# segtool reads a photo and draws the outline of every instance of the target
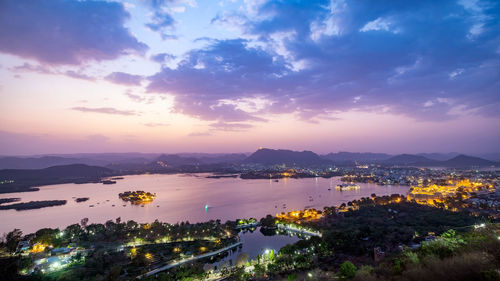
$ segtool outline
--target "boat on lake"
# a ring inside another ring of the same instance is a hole
[[[360,189],[360,186],[356,184],[348,183],[350,184],[343,183],[345,184],[340,184],[336,186],[336,189],[342,191],[352,190],[356,190]]]

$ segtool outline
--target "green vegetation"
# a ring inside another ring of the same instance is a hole
[[[338,274],[341,279],[343,280],[353,278],[356,274],[357,269],[355,265],[349,261],[345,261],[345,262],[341,264]]]
[[[101,224],[89,224],[87,218],[62,230],[45,228],[24,236],[21,231],[15,230],[7,234],[0,245],[4,253],[13,253],[19,250],[20,241],[30,241],[31,253],[0,258],[3,276],[13,279],[44,280],[129,280],[165,265],[176,264],[172,268],[152,276],[144,276],[142,280],[199,280],[229,276],[235,280],[380,280],[498,280],[500,260],[500,227],[485,217],[475,217],[465,212],[454,212],[406,201],[399,196],[388,196],[380,198],[375,196],[350,202],[344,208],[326,207],[317,219],[303,220],[293,224],[298,228],[312,230],[302,240],[282,248],[277,252],[269,249],[253,260],[244,255],[225,266],[205,266],[225,258],[234,248],[214,256],[203,255],[224,248],[238,241],[237,234],[239,228],[254,227],[260,222],[253,218],[226,222],[222,224],[219,220],[193,224],[184,222],[173,225],[156,221],[150,224],[140,224],[133,221],[122,222],[120,218]],[[67,257],[55,266],[35,265],[35,260],[51,257],[51,250],[59,248],[63,253],[67,247],[71,248],[72,254],[56,256]],[[263,233],[291,223],[271,215],[260,220]],[[192,256],[201,258],[191,262]],[[23,271],[32,275],[19,275]],[[188,260],[186,264],[174,263]]]
[[[500,241],[499,237],[500,227],[496,224],[491,224],[483,228],[459,234],[452,230],[444,233],[434,241],[423,242],[421,247],[415,250],[406,248],[400,253],[386,259],[377,267],[370,272],[364,272],[358,271],[353,280],[361,281],[368,280],[372,281],[393,280],[411,280],[415,281],[434,280],[450,281],[471,280],[500,280]]]

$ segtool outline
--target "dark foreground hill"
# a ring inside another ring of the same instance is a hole
[[[4,184],[0,185],[0,193],[37,190],[32,188],[36,186],[55,184],[68,183],[75,183],[98,182],[102,177],[111,176],[113,173],[111,169],[95,166],[90,166],[82,164],[73,164],[71,165],[56,166],[42,169],[8,169],[0,170],[0,181],[4,181]]]
[[[308,165],[320,165],[332,163],[329,160],[321,158],[319,155],[310,151],[304,151],[300,152],[296,151],[279,149],[277,150],[263,148],[265,149],[259,149],[244,160],[243,163],[250,164],[273,165],[278,165],[282,164],[291,165],[299,165],[303,166]]]

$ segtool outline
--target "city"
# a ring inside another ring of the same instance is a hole
[[[500,0],[393,1],[354,0],[0,0],[0,280],[17,281],[407,281],[500,281]]]

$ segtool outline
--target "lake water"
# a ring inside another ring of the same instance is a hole
[[[256,259],[258,255],[264,255],[266,250],[274,250],[276,254],[280,249],[288,244],[293,244],[301,239],[297,235],[296,233],[290,232],[286,232],[270,236],[267,236],[261,233],[260,226],[252,231],[248,230],[245,230],[239,233],[240,240],[242,243],[242,247],[235,252],[229,251],[229,255],[225,258],[213,264],[219,266],[229,266],[229,260],[232,260],[232,264],[236,264],[238,256],[242,253],[248,254],[249,260]]]
[[[378,195],[387,195],[395,193],[406,194],[409,188],[405,186],[382,186],[360,183],[360,190],[342,191],[335,190],[335,186],[341,182],[339,177],[329,178],[281,179],[277,182],[265,179],[255,180],[245,180],[237,178],[206,178],[207,174],[155,175],[136,175],[126,176],[112,185],[94,184],[63,184],[40,187],[40,191],[19,193],[0,194],[0,198],[20,197],[22,202],[40,200],[68,200],[67,205],[24,211],[0,210],[0,235],[19,227],[25,234],[46,227],[65,227],[71,224],[79,223],[82,218],[89,218],[90,222],[103,222],[121,217],[122,221],[132,219],[139,222],[151,222],[157,219],[164,222],[174,223],[187,220],[192,223],[218,219],[222,221],[253,217],[258,219],[266,215],[297,209],[312,208],[321,209],[325,206],[332,206],[370,195],[374,193]],[[156,193],[156,199],[143,207],[124,202],[118,197],[119,193],[129,190],[141,190]],[[88,201],[76,203],[73,197],[90,197]],[[205,204],[210,207],[205,210]],[[286,203],[286,209],[282,207]]]

